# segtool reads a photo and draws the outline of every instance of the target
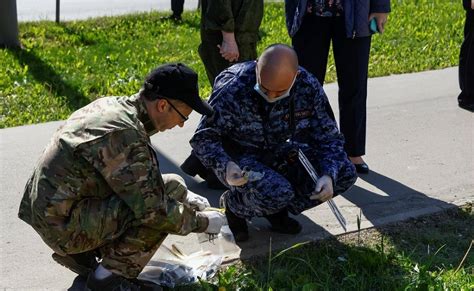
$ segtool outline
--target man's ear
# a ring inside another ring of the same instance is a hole
[[[166,108],[167,102],[165,99],[158,99],[156,103],[156,107],[157,111],[161,113],[162,112],[164,112]]]

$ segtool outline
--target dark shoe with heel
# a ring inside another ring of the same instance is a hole
[[[297,234],[301,232],[302,228],[301,224],[296,220],[288,216],[288,212],[286,209],[274,214],[263,216],[271,223],[271,230],[279,233],[288,234]]]

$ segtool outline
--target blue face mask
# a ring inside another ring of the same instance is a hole
[[[271,98],[262,90],[259,84],[258,79],[254,87],[254,90],[267,101],[267,102],[272,103],[279,101],[290,96],[290,92],[296,80],[297,74],[293,80],[293,81],[288,90],[284,92],[284,93],[277,97]]]

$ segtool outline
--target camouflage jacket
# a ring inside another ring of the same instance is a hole
[[[149,136],[156,132],[148,116],[144,102],[138,95],[128,97],[107,97],[99,99],[73,113],[63,126],[59,128],[46,148],[25,188],[19,211],[19,217],[34,227],[44,237],[67,236],[67,232],[74,232],[77,226],[68,224],[73,207],[78,207],[87,199],[102,199],[109,202],[107,213],[102,213],[103,216],[118,216],[118,204],[125,204],[133,215],[132,220],[163,232],[181,234],[186,234],[192,231],[202,231],[207,225],[207,221],[185,206],[171,197],[164,195],[164,186],[159,167]],[[106,199],[113,195],[117,196],[121,199]]]
[[[314,150],[319,158],[320,175],[329,175],[335,182],[339,171],[343,166],[347,158],[343,148],[344,140],[337,127],[327,98],[321,86],[314,76],[303,68],[299,68],[300,72],[291,91],[291,97],[283,99],[274,103],[268,103],[253,89],[256,82],[255,62],[251,61],[234,65],[221,73],[217,78],[209,102],[216,113],[211,117],[203,117],[195,133],[190,142],[196,155],[206,167],[213,169],[221,181],[225,182],[225,171],[227,162],[231,160],[231,156],[223,148],[222,140],[231,140],[229,148],[238,148],[241,154],[253,155],[258,159],[261,154],[267,152],[278,153],[288,148],[289,139],[302,146]],[[291,130],[289,121],[290,117],[289,107],[291,98],[294,98],[295,132]]]

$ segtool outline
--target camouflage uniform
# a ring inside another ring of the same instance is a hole
[[[317,205],[318,201],[309,200],[309,195],[314,189],[315,185],[301,167],[287,159],[287,155],[295,148],[301,148],[320,175],[329,175],[333,181],[335,195],[345,192],[356,180],[355,170],[343,149],[343,137],[338,130],[327,98],[321,86],[313,76],[301,67],[290,96],[275,103],[267,103],[253,88],[256,82],[255,62],[245,62],[233,66],[221,73],[217,78],[209,103],[216,111],[212,118],[204,117],[190,142],[196,155],[206,167],[212,169],[220,180],[231,190],[226,199],[227,206],[238,216],[247,218],[274,214],[286,207],[294,215]],[[233,160],[242,168],[248,166],[251,170],[264,173],[263,179],[245,184],[239,187],[230,187],[225,180],[226,163]],[[290,116],[289,106],[292,97],[294,101],[295,131],[291,130],[289,122]]]
[[[208,223],[207,219],[181,203],[186,195],[187,189],[182,178],[176,175],[161,175],[155,152],[148,137],[156,132],[148,116],[144,102],[138,95],[128,97],[107,97],[99,99],[73,113],[63,126],[58,129],[43,154],[25,188],[19,211],[19,217],[32,226],[55,252],[61,255],[82,253],[98,249],[102,257],[102,265],[106,268],[128,278],[135,278],[147,263],[168,233],[185,235],[191,232],[201,232],[205,230]]]
[[[222,71],[232,65],[220,55],[217,45],[221,45],[223,39],[221,31],[234,32],[239,51],[239,62],[244,61],[253,60],[257,58],[256,46],[259,39],[258,31],[263,17],[263,0],[224,0],[220,1],[204,0],[202,2],[201,29],[201,43],[198,49],[199,54],[204,64],[209,81],[212,85],[216,76]]]

